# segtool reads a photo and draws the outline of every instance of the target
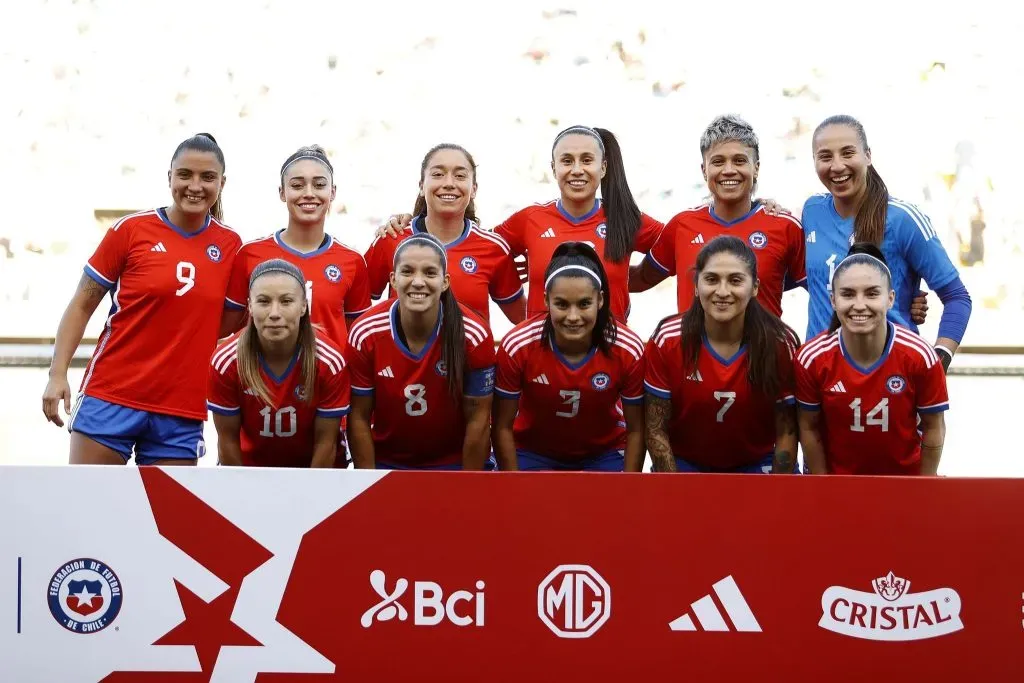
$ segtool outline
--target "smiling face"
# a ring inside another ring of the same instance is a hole
[[[724,204],[731,204],[742,201],[748,201],[753,193],[759,167],[755,151],[750,147],[736,140],[728,140],[713,145],[705,155],[702,170],[709,189],[717,202]]]
[[[184,149],[173,159],[168,175],[169,186],[175,207],[185,215],[207,215],[216,202],[225,182],[223,167],[215,154],[211,152]]]
[[[426,201],[428,214],[439,216],[464,216],[470,201],[474,198],[477,187],[472,164],[462,151],[455,149],[439,149],[430,156],[424,169],[420,184],[420,193]]]
[[[400,305],[403,309],[415,312],[427,312],[438,308],[441,294],[450,287],[450,279],[444,268],[440,255],[437,250],[429,246],[414,244],[401,250],[394,271],[390,277],[391,288],[397,293]]]
[[[590,343],[599,312],[603,304],[603,295],[591,277],[576,275],[561,275],[552,280],[546,292],[546,302],[558,346],[577,345],[582,342]]]
[[[303,288],[295,278],[284,273],[272,272],[257,278],[252,284],[249,295],[249,309],[259,336],[262,341],[277,343],[291,338],[297,340],[300,321],[307,309]]]
[[[754,280],[748,264],[736,255],[728,252],[720,252],[709,257],[705,266],[698,274],[696,285],[696,292],[706,316],[721,324],[726,324],[744,315],[751,300],[758,293],[758,283]]]
[[[292,164],[286,169],[279,192],[281,200],[286,203],[291,221],[298,224],[317,225],[324,222],[336,193],[330,170],[318,161],[310,159],[302,159]]]
[[[563,200],[584,203],[594,199],[607,170],[607,165],[602,155],[598,142],[593,136],[585,134],[567,134],[559,140],[553,151],[552,168]]]
[[[836,200],[852,203],[866,191],[867,181],[867,171],[871,164],[870,150],[866,149],[856,130],[850,126],[841,124],[827,125],[818,131],[813,140],[813,150],[816,172],[820,181]]]
[[[832,303],[841,324],[845,330],[853,334],[871,334],[885,327],[887,312],[893,306],[895,294],[890,285],[886,276],[879,267],[865,263],[855,263],[841,270],[836,274],[833,286]]]

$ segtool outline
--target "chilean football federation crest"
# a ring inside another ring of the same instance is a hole
[[[326,278],[332,283],[336,283],[340,280],[342,275],[341,270],[338,266],[334,264],[330,264],[325,268],[324,273]]]
[[[294,394],[295,398],[301,401],[307,401],[307,393],[304,385],[300,384],[294,389]]]
[[[219,247],[214,244],[210,244],[206,249],[206,253],[209,259],[215,263],[219,263],[222,257],[222,253]]]
[[[112,623],[120,611],[123,599],[120,582],[116,574],[102,562],[89,558],[80,558],[68,562],[53,573],[49,584],[47,594],[50,612],[56,621],[67,630],[77,633],[89,634],[103,630]]]
[[[906,388],[906,381],[901,375],[891,375],[886,381],[886,389],[892,394],[899,394]]]
[[[591,380],[592,387],[596,390],[601,391],[607,389],[611,382],[611,378],[607,373],[599,372],[592,377]]]
[[[768,239],[766,234],[760,231],[756,231],[749,236],[749,244],[755,249],[762,249],[767,245]]]
[[[443,377],[448,375],[447,367],[444,360],[439,360],[435,366],[435,370],[438,375]]]
[[[605,223],[600,223],[596,229],[596,233],[598,237],[602,239],[606,239],[607,229]]]
[[[460,266],[463,271],[468,274],[475,274],[478,269],[478,263],[474,257],[470,256],[465,256],[460,261]]]

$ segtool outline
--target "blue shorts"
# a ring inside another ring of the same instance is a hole
[[[517,449],[519,471],[578,471],[601,472],[624,472],[624,453],[620,451],[615,451],[576,461],[569,462],[557,460],[523,450]]]
[[[149,465],[160,459],[195,460],[205,454],[205,446],[202,421],[144,411],[118,405],[90,396],[80,396],[68,427],[69,431],[80,433],[120,454],[127,461],[131,458],[134,447],[136,465]]]
[[[375,469],[390,470],[408,470],[431,471],[460,471],[464,468],[461,463],[456,463],[448,465],[426,466],[419,467],[376,461]],[[488,457],[484,464],[484,471],[494,471],[497,467],[496,460],[492,452]]]
[[[678,472],[684,472],[693,473],[697,472],[704,473],[720,472],[725,473],[746,473],[771,474],[773,467],[773,455],[768,455],[757,463],[732,469],[722,470],[704,467],[675,457],[675,461]],[[794,465],[794,473],[800,473],[800,468],[798,463]]]

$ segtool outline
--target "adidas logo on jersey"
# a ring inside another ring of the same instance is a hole
[[[699,370],[695,370],[695,371],[686,377],[686,379],[698,382],[702,382],[703,380]]]
[[[807,236],[806,239],[806,243],[816,243],[816,231],[812,230]]]
[[[395,378],[391,367],[387,366],[376,374],[379,376],[389,378]]]
[[[553,228],[549,227],[543,232],[539,235],[543,238],[553,238],[557,236]]]
[[[704,632],[763,632],[760,626],[732,576],[730,575],[712,585],[714,592],[732,623],[732,629],[727,623],[716,605],[713,597],[709,594],[690,604],[692,613]],[[691,615],[687,613],[670,622],[669,626],[672,631],[686,631],[693,632],[698,630]]]
[[[699,234],[689,242],[692,244],[703,244],[706,242],[705,241],[702,234]]]
[[[166,253],[167,251],[162,242],[159,242],[151,248],[150,251],[155,252],[162,252]]]
[[[256,390],[251,388],[248,388],[243,391],[244,395],[254,396],[258,396],[258,394]]]
[[[549,385],[549,381],[545,374],[541,374],[533,379],[532,382],[541,384],[545,385]]]
[[[846,393],[845,387],[842,381],[839,381],[831,387],[829,391],[833,393]]]

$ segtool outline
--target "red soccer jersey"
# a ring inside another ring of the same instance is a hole
[[[227,292],[226,306],[237,309],[245,308],[248,297],[249,278],[257,265],[271,259],[283,259],[299,267],[306,279],[306,295],[311,304],[311,321],[325,329],[331,341],[343,349],[347,341],[347,329],[346,316],[353,319],[367,310],[371,305],[366,266],[360,254],[327,235],[325,244],[313,252],[303,253],[289,247],[281,239],[282,230],[270,236],[245,243],[236,258]]]
[[[207,406],[210,411],[223,415],[241,415],[240,443],[243,465],[270,467],[309,467],[312,461],[316,417],[339,418],[348,414],[350,393],[348,372],[341,351],[322,334],[317,331],[316,350],[316,383],[310,402],[303,401],[308,389],[303,385],[302,356],[299,350],[281,377],[276,376],[260,357],[260,375],[275,405],[267,406],[249,389],[243,390],[238,373],[237,350],[240,331],[220,345],[212,356],[209,372]]]
[[[628,276],[629,258],[619,262],[611,262],[604,258],[606,219],[603,207],[599,199],[591,212],[579,218],[572,217],[562,209],[560,200],[523,208],[493,230],[503,237],[516,255],[526,253],[528,262],[529,288],[527,307],[528,318],[545,312],[544,289],[544,273],[556,248],[565,241],[583,241],[593,245],[601,258],[607,273],[611,298],[610,306],[612,314],[623,321],[627,318],[629,310]],[[635,237],[634,252],[646,253],[654,245],[664,226],[653,218],[642,213],[640,229]]]
[[[672,401],[672,413],[667,428],[674,457],[702,467],[719,470],[729,470],[757,464],[775,451],[775,411],[778,403],[793,404],[795,400],[792,382],[782,388],[778,396],[767,396],[752,389],[748,379],[748,355],[745,345],[730,360],[720,357],[705,339],[701,348],[696,369],[690,371],[681,346],[681,316],[677,315],[663,321],[647,345],[645,388],[651,395]],[[780,342],[779,361],[792,363],[793,350]]]
[[[570,363],[552,344],[541,341],[542,329],[547,316],[540,315],[520,323],[504,337],[497,356],[496,394],[501,398],[518,399],[519,407],[514,426],[516,448],[561,461],[577,461],[623,449],[626,445],[625,421],[618,403],[640,405],[643,401],[644,360],[642,339],[624,325],[618,324],[616,341],[608,354],[596,349],[578,363]]]
[[[765,308],[777,316],[782,314],[781,301],[787,278],[795,286],[806,280],[805,267],[805,246],[803,230],[797,219],[785,213],[775,217],[765,213],[762,205],[758,204],[746,216],[731,222],[724,222],[716,216],[710,206],[704,206],[679,213],[668,222],[646,259],[662,274],[677,276],[677,298],[678,312],[683,314],[690,306],[694,296],[694,283],[691,269],[695,268],[698,253],[706,243],[721,235],[731,235],[746,241],[755,252],[760,286],[757,299]]]
[[[890,322],[885,350],[881,358],[870,368],[859,367],[846,353],[840,332],[824,333],[803,344],[798,354],[796,367],[797,397],[801,410],[822,410],[820,429],[829,472],[839,474],[881,474],[919,475],[921,443],[918,431],[918,414],[940,412],[949,409],[945,375],[936,353],[925,340],[912,332]]]
[[[84,394],[130,408],[198,420],[205,420],[206,361],[216,345],[224,299],[232,263],[241,241],[236,232],[211,217],[205,227],[194,233],[185,233],[171,223],[162,208],[126,216],[112,225],[85,267],[85,273],[105,287],[112,288],[112,307],[104,329],[80,387]]]
[[[452,290],[457,300],[477,313],[489,325],[489,298],[500,304],[514,301],[524,294],[508,244],[494,232],[483,230],[467,219],[465,231],[461,237],[445,246]],[[377,300],[388,287],[390,273],[393,269],[394,253],[400,243],[412,235],[426,232],[421,217],[415,217],[412,224],[397,237],[384,236],[375,240],[365,254],[369,277],[371,296]]]
[[[440,320],[432,338],[419,354],[413,354],[401,340],[397,332],[398,302],[389,300],[376,305],[353,324],[346,352],[354,395],[374,396],[372,427],[377,462],[410,467],[419,467],[457,464],[461,462],[465,430],[465,421],[461,405],[449,392],[446,368],[442,358],[442,341]],[[489,396],[493,389],[495,356],[493,337],[482,319],[465,306],[459,305],[463,312],[467,361],[463,394],[473,396]]]

